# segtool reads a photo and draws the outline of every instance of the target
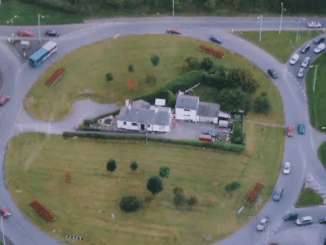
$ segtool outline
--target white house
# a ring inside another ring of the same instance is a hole
[[[177,96],[175,108],[175,118],[179,120],[189,120],[193,122],[197,122],[197,112],[199,104],[199,98],[198,96],[194,96],[184,95],[184,93],[183,92],[179,92]]]
[[[151,132],[149,131],[162,132],[169,132],[171,127],[172,115],[171,108],[164,107],[152,106],[147,102],[142,100],[135,101],[130,104],[128,99],[126,101],[126,106],[121,109],[119,114],[117,118],[117,128],[131,130],[144,131]]]

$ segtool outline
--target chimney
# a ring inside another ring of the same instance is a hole
[[[125,106],[128,107],[129,105],[129,99],[125,99]]]

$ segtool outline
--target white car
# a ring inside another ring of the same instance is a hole
[[[318,54],[319,53],[325,50],[325,45],[326,44],[322,43],[320,44],[314,49],[314,53]]]
[[[303,77],[305,73],[305,69],[301,67],[300,68],[297,75],[299,78],[303,78]]]
[[[259,224],[258,224],[256,228],[258,232],[259,231],[263,231],[267,226],[269,222],[269,218],[270,217],[266,216],[262,219],[261,220]]]
[[[290,162],[286,162],[284,165],[283,169],[283,173],[285,174],[289,174],[290,172],[291,167],[290,164],[291,166]]]
[[[320,22],[319,22],[311,21],[313,22],[309,22],[308,25],[309,28],[321,28],[322,26]]]
[[[298,54],[294,54],[292,58],[291,58],[289,62],[292,66],[293,65],[298,61],[299,57],[299,55]]]
[[[311,216],[303,216],[305,217],[298,218],[295,223],[296,223],[296,225],[300,226],[305,225],[309,225],[313,223],[312,218]]]
[[[307,57],[302,61],[301,66],[302,67],[306,68],[310,63],[310,57]]]

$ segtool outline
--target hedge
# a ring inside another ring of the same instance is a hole
[[[114,116],[118,115],[120,111],[120,109],[117,110],[109,113],[103,114],[95,118],[89,119],[85,119],[83,122],[84,124],[88,126],[93,123],[97,123],[97,122],[99,119],[107,117],[111,115]]]
[[[244,151],[245,145],[243,144],[229,144],[222,142],[217,141],[213,143],[207,142],[198,141],[190,140],[175,140],[163,138],[157,138],[147,137],[148,142],[149,141],[166,143],[186,145],[198,147],[203,147],[215,149],[220,149],[226,151],[236,152],[240,152]],[[145,135],[115,135],[111,134],[91,133],[68,132],[63,132],[63,136],[65,139],[75,137],[75,136],[83,138],[98,139],[113,139],[134,140],[145,141],[146,137]]]

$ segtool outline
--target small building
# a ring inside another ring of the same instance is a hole
[[[222,128],[226,128],[229,127],[229,122],[225,120],[219,120],[218,125],[218,126]]]
[[[230,113],[226,112],[224,112],[220,111],[218,114],[218,120],[224,120],[228,121],[230,118]]]
[[[184,93],[183,92],[179,92],[177,96],[175,108],[175,118],[179,120],[188,120],[194,122],[198,121],[197,120],[197,112],[199,104],[199,98],[198,96],[194,96],[184,95]]]
[[[218,114],[220,110],[220,105],[215,103],[199,102],[197,113],[196,121],[201,122],[215,123],[216,125],[218,122]]]

